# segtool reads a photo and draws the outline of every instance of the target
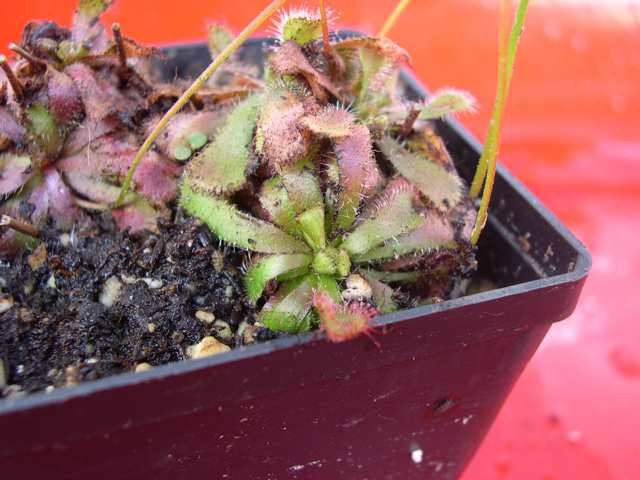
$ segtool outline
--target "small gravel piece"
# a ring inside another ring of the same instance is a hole
[[[4,313],[13,307],[14,303],[12,296],[8,295],[1,295],[0,298],[0,314]]]
[[[4,388],[6,384],[7,380],[6,370],[4,365],[4,361],[0,359],[0,389]]]
[[[187,355],[194,359],[202,358],[230,351],[230,347],[222,343],[213,337],[209,336],[206,336],[198,343],[187,348]]]
[[[343,300],[355,300],[370,299],[373,293],[370,285],[360,274],[350,274],[345,281],[346,289],[342,292]]]
[[[99,299],[102,304],[108,308],[114,305],[117,301],[120,295],[122,288],[122,284],[116,276],[112,276],[107,279],[103,286]]]
[[[135,368],[135,372],[137,373],[147,371],[153,368],[149,363],[145,362],[140,362],[142,363],[137,364]]]
[[[153,289],[157,289],[162,288],[162,287],[164,283],[161,279],[143,278],[141,279],[146,283],[149,288]]]
[[[233,338],[233,332],[229,324],[222,320],[215,320],[213,323],[213,328],[217,336],[223,340],[228,341]]]
[[[207,324],[209,324],[213,323],[215,319],[215,315],[213,313],[202,310],[197,310],[195,313],[196,318],[201,321]]]

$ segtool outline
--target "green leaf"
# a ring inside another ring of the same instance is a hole
[[[388,184],[371,217],[361,222],[346,238],[340,246],[353,256],[362,255],[386,240],[392,239],[417,227],[423,221],[420,215],[414,209],[413,204],[415,193],[412,187],[405,180],[397,179]]]
[[[63,146],[64,139],[52,114],[43,106],[39,104],[35,104],[26,109],[26,114],[28,126],[28,130],[45,153],[51,159],[56,158]]]
[[[416,153],[407,150],[391,137],[386,136],[378,141],[379,148],[400,174],[419,189],[421,193],[439,209],[443,211],[448,211],[459,203],[463,195],[463,183],[457,174],[448,171],[437,163]]]
[[[250,267],[244,277],[244,281],[249,299],[255,303],[260,297],[266,286],[269,281],[293,270],[298,270],[308,266],[311,262],[312,256],[305,254],[285,254],[283,255],[272,255],[261,259]]]
[[[252,140],[259,110],[263,99],[263,95],[252,95],[237,105],[233,111],[229,114],[215,139],[204,148],[189,164],[185,172],[186,180],[192,188],[205,192],[216,194],[226,194],[240,190],[247,182],[246,176],[250,166]]]
[[[343,40],[334,44],[335,49],[347,59],[354,57],[353,52],[357,52],[358,65],[352,71],[353,81],[357,85],[354,94],[356,98],[355,107],[359,117],[368,121],[375,116],[379,110],[390,103],[395,92],[395,84],[399,64],[409,63],[409,56],[406,51],[387,38],[357,37]]]
[[[398,272],[367,270],[360,270],[360,273],[368,279],[373,279],[388,283],[412,283],[420,279],[425,274],[419,271],[403,272]]]
[[[326,245],[324,210],[324,206],[317,206],[304,212],[297,217],[297,222],[300,226],[301,231],[308,244],[315,250],[323,249]]]
[[[259,320],[272,330],[289,333],[297,333],[308,330],[310,326],[305,320],[311,308],[311,304],[314,290],[317,283],[314,276],[310,274],[305,276],[288,281],[281,284],[277,292],[271,297],[258,316]]]
[[[340,177],[340,191],[338,195],[337,216],[336,223],[339,228],[346,230],[350,228],[355,220],[362,199],[371,193],[379,182],[381,175],[373,156],[370,133],[367,127],[360,125],[354,125],[350,136],[334,140],[334,147],[337,158]]]
[[[310,251],[309,247],[303,242],[292,237],[272,224],[257,219],[239,210],[227,200],[213,196],[197,192],[191,188],[187,182],[183,182],[181,193],[180,203],[187,213],[196,217],[205,222],[216,236],[227,243],[246,250],[264,253],[305,253]]]
[[[420,111],[419,118],[425,120],[440,118],[447,115],[465,112],[474,112],[476,102],[474,97],[467,92],[455,89],[443,89],[436,92],[429,97]]]
[[[323,205],[322,193],[317,178],[313,173],[306,169],[296,171],[288,169],[280,176],[272,177],[263,183],[259,196],[260,203],[269,215],[270,220],[290,234],[302,235],[299,225],[295,218],[304,211]]]
[[[302,46],[319,38],[322,36],[322,25],[320,16],[317,12],[313,12],[305,10],[297,10],[284,14],[278,23],[278,27],[279,37],[282,42],[291,40]]]
[[[230,45],[234,38],[233,33],[225,26],[218,24],[213,24],[208,27],[208,39],[207,44],[212,58],[214,59],[226,48]]]
[[[348,253],[341,249],[339,250],[331,247],[315,252],[312,264],[313,270],[319,274],[326,275],[337,276],[343,278],[349,274],[351,269],[351,264]]]
[[[290,333],[296,333],[309,330],[311,326],[312,302],[314,294],[319,292],[335,302],[341,301],[341,293],[337,281],[331,276],[310,274],[281,283],[277,292],[268,300],[259,315],[259,320],[272,330]]]
[[[449,221],[444,218],[435,211],[428,212],[421,226],[410,232],[388,241],[383,245],[368,252],[354,257],[354,261],[359,263],[379,261],[394,258],[413,253],[426,254],[439,249],[455,248],[457,245],[453,228]]]
[[[77,14],[81,16],[89,23],[93,23],[97,21],[102,13],[107,10],[107,8],[114,2],[111,0],[81,0],[77,9]]]

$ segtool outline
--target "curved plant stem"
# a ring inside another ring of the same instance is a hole
[[[491,120],[489,125],[487,137],[487,147],[482,154],[484,158],[486,154],[487,173],[480,207],[471,238],[471,244],[476,244],[487,220],[489,206],[495,178],[500,131],[504,107],[510,84],[518,44],[522,31],[525,16],[529,0],[521,0],[518,6],[509,38],[507,50],[499,61],[504,62],[504,67],[501,71],[501,77],[498,82],[498,89]]]
[[[378,34],[379,37],[385,37],[388,33],[393,27],[402,13],[407,7],[412,0],[400,0],[391,14],[387,19]]]
[[[274,13],[283,5],[285,4],[287,0],[274,0],[256,17],[243,30],[213,61],[200,75],[165,114],[161,119],[147,138],[137,153],[128,171],[121,188],[119,195],[114,204],[116,208],[122,205],[126,195],[130,188],[133,176],[140,162],[144,156],[149,150],[157,138],[166,127],[171,118],[175,115],[204,84],[219,67]]]
[[[6,77],[14,92],[14,94],[18,102],[21,102],[24,98],[24,88],[20,81],[16,77],[8,63],[6,58],[4,55],[0,55],[0,67],[4,72]]]
[[[323,45],[325,53],[325,56],[329,57],[331,53],[331,48],[329,40],[329,32],[327,14],[324,0],[320,0],[320,8],[322,28],[323,40]]]
[[[330,42],[328,18],[325,4],[325,0],[320,0],[320,8],[322,29],[323,41],[323,52],[328,64],[330,73],[332,78],[335,77],[338,71],[338,67],[333,49]]]
[[[509,0],[500,0],[499,15],[498,50],[497,88],[497,90],[501,89],[500,82],[505,79],[503,72],[506,67],[507,57],[507,48],[509,21],[508,8]],[[469,192],[469,198],[477,198],[481,191],[486,176],[488,164],[488,153],[492,151],[494,147],[492,144],[495,139],[488,135],[483,152],[478,162]],[[498,97],[496,93],[496,102]]]

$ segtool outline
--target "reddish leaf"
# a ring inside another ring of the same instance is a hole
[[[135,173],[133,179],[138,191],[144,196],[154,202],[167,202],[175,198],[177,194],[178,180],[181,171],[181,167],[155,152],[148,152],[143,159]]]
[[[313,300],[313,305],[320,318],[322,327],[326,332],[328,337],[331,341],[338,342],[348,340],[368,331],[371,320],[378,315],[378,311],[374,308],[364,303],[356,302],[350,302],[346,304],[338,304],[327,294],[322,292],[314,293]]]
[[[0,107],[0,136],[4,136],[10,139],[16,144],[20,144],[24,143],[26,131],[15,119],[11,113],[4,107]]]
[[[78,8],[77,8],[73,19],[72,38],[76,44],[91,45],[96,51],[100,51],[104,49],[104,45],[107,41],[106,34],[103,27],[98,23],[100,16],[111,4],[113,0],[80,0]]]
[[[135,136],[122,136],[113,134],[103,136],[90,144],[80,153],[63,159],[57,162],[58,168],[69,178],[74,177],[75,182],[79,182],[80,174],[92,178],[115,177],[119,180],[123,178],[126,174],[139,146]],[[139,191],[148,199],[155,202],[164,202],[174,199],[177,193],[177,179],[182,168],[152,150],[144,156],[134,175],[134,183]],[[104,201],[101,193],[99,199],[91,193],[92,188],[79,188],[74,186],[91,200]],[[109,202],[116,199],[108,199]]]
[[[85,120],[73,130],[66,141],[62,155],[64,157],[72,156],[79,153],[82,149],[92,142],[95,141],[104,135],[112,132],[115,128],[112,122],[104,121],[99,121],[89,118],[85,118]]]
[[[156,142],[157,148],[168,157],[172,158],[177,147],[182,145],[189,146],[188,140],[189,136],[196,132],[202,132],[211,140],[227,114],[227,110],[219,109],[221,110],[195,112],[193,113],[180,113],[174,116],[165,130]],[[154,117],[147,125],[147,134],[151,132],[159,119]]]
[[[424,213],[425,216],[421,225],[408,233],[390,239],[385,244],[355,258],[357,262],[368,262],[385,260],[411,254],[420,256],[441,249],[454,248],[458,245],[455,239],[454,230],[450,222],[441,214],[434,210],[429,210]]]
[[[339,90],[328,78],[313,67],[304,54],[298,44],[293,41],[287,41],[275,50],[269,57],[269,64],[275,73],[282,75],[300,75],[304,77],[308,83],[315,97],[319,99],[327,98],[323,90],[329,91],[335,98],[340,98]]]
[[[394,64],[410,64],[410,57],[406,50],[396,44],[396,43],[385,37],[354,37],[339,41],[334,44],[334,48],[340,52],[347,52],[351,50],[357,50],[363,48],[373,51],[386,60]]]
[[[160,217],[168,218],[171,212],[166,208],[162,208],[158,210],[154,209],[146,200],[140,198],[122,208],[112,211],[113,216],[119,229],[129,228],[132,233],[147,230],[157,232],[157,219]]]
[[[59,228],[67,229],[76,225],[83,215],[76,205],[71,191],[65,184],[61,176],[54,168],[50,167],[44,172],[44,184],[46,191],[48,206],[48,212],[51,217]]]
[[[65,73],[49,68],[46,73],[47,91],[49,99],[49,109],[59,122],[68,123],[81,121],[84,114],[84,108],[79,90],[71,78]]]
[[[381,180],[381,174],[373,157],[370,133],[367,127],[360,125],[354,125],[350,136],[335,140],[335,148],[340,174],[340,184],[342,188],[339,198],[337,223],[340,228],[347,229],[353,224],[362,199],[370,195]]]
[[[256,137],[256,150],[265,157],[274,172],[279,172],[283,166],[292,164],[305,156],[310,146],[310,138],[301,131],[299,121],[305,112],[304,104],[292,93],[284,91],[280,94],[275,92],[267,98],[258,118]]]
[[[95,71],[85,64],[77,62],[65,68],[64,72],[72,78],[78,89],[85,108],[86,114],[92,119],[97,121],[112,117],[123,122],[128,122],[138,110],[144,107],[145,101],[134,89],[130,88],[125,91],[117,88],[118,82],[113,73],[105,68]]]

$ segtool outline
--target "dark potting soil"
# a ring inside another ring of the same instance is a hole
[[[249,342],[273,338],[277,335],[264,327],[254,326],[254,307],[247,301],[242,288],[240,267],[245,259],[241,252],[221,250],[207,229],[191,220],[159,224],[159,233],[136,237],[117,231],[108,216],[99,218],[93,231],[81,235],[65,234],[52,230],[44,231],[38,248],[6,263],[0,261],[0,371],[0,396],[4,397],[65,386],[139,368],[141,364],[157,365],[188,358],[188,347],[197,343],[205,336],[211,336],[230,347]]]

